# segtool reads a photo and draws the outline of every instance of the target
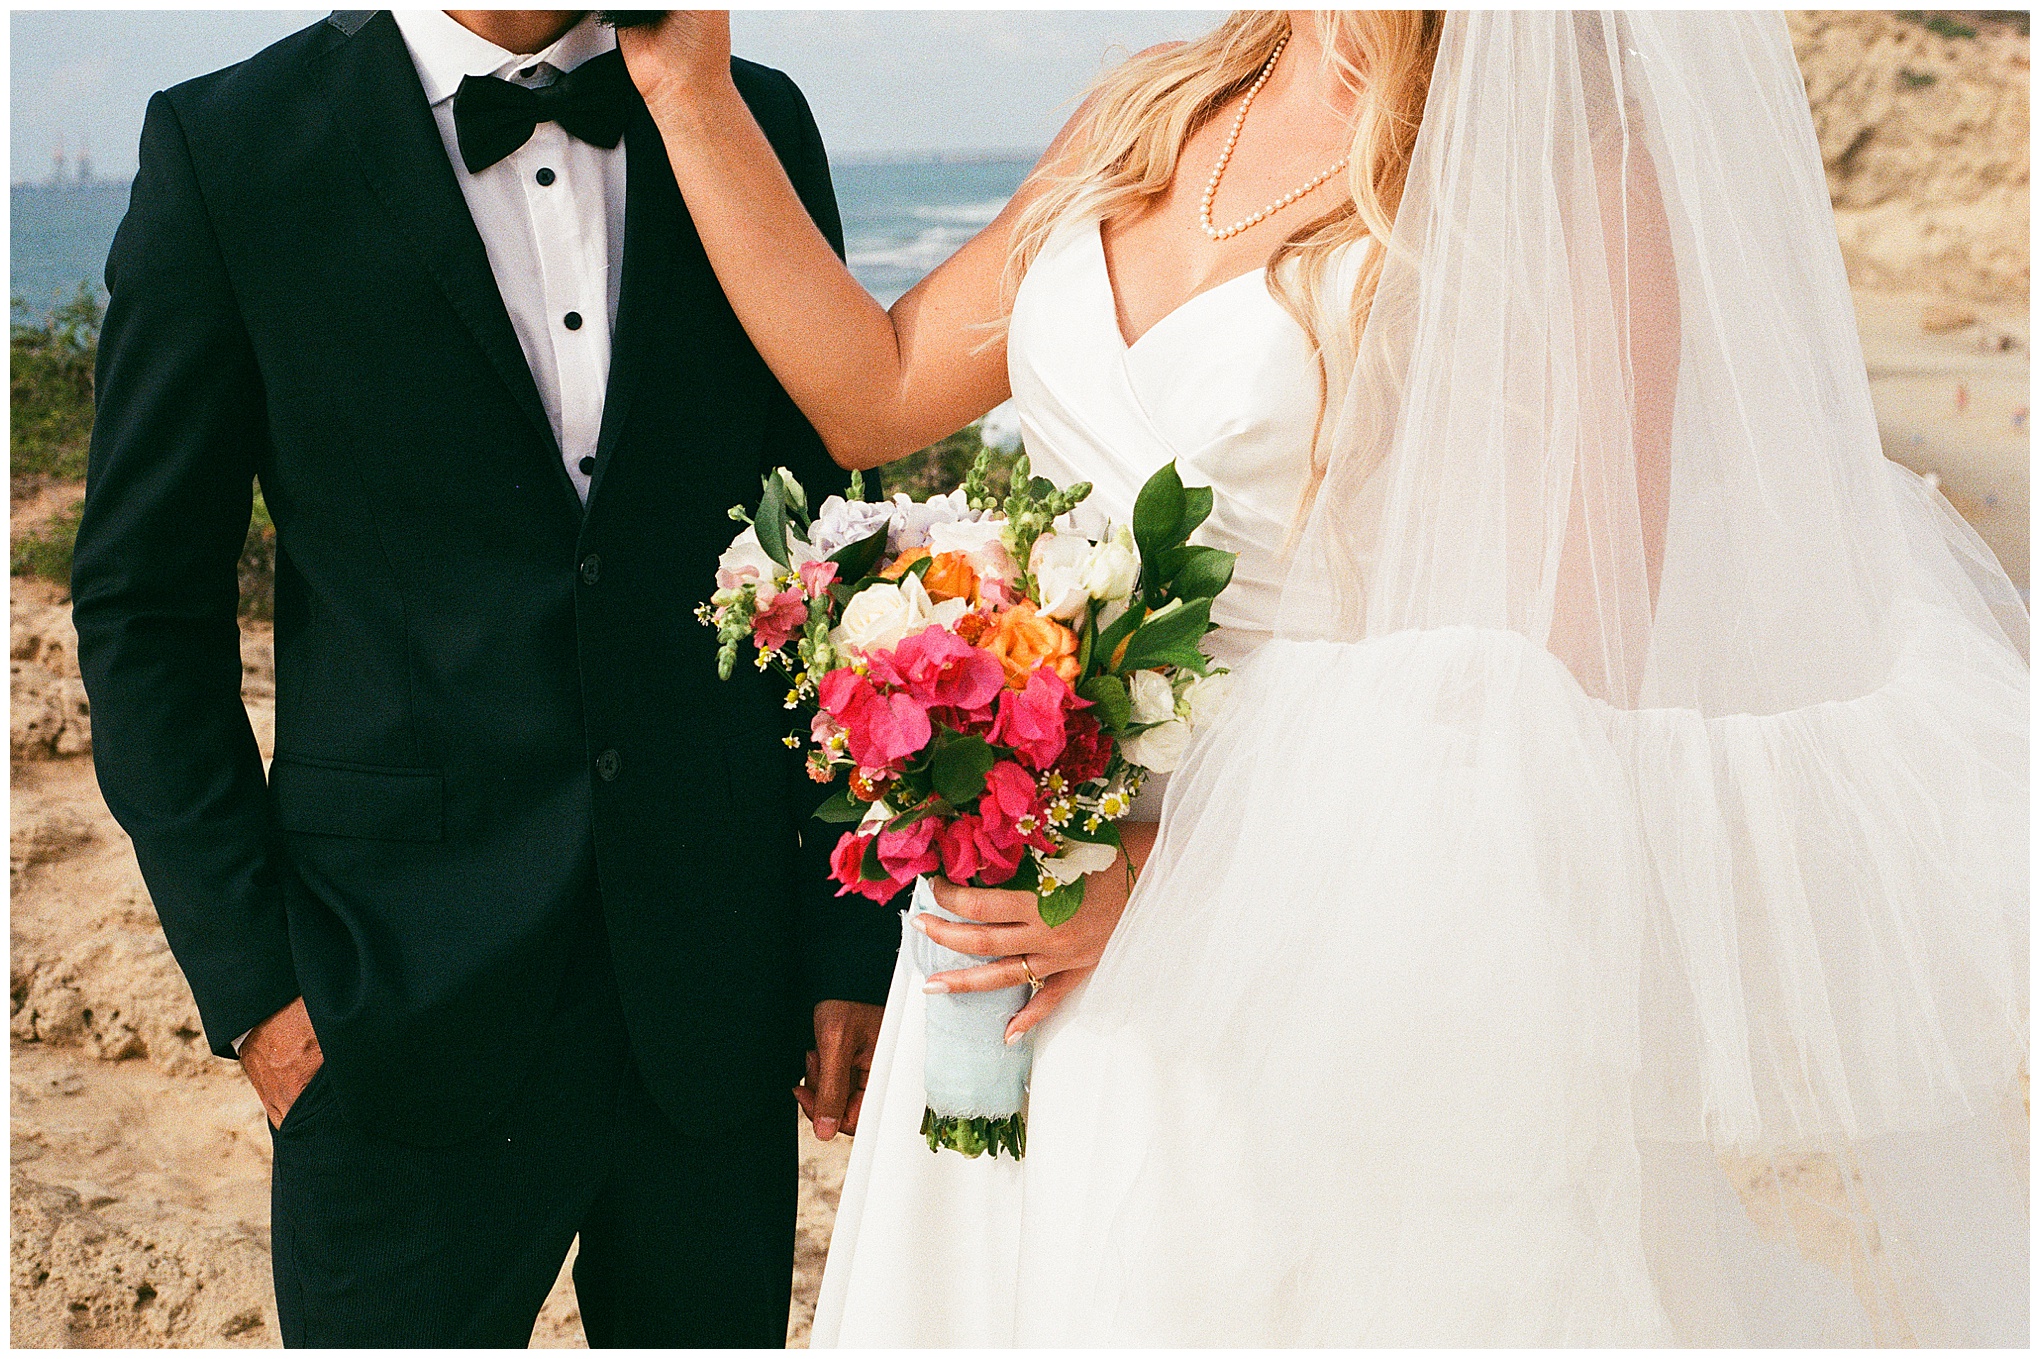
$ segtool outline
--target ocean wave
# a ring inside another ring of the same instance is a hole
[[[899,269],[924,273],[942,262],[976,234],[975,230],[955,227],[933,227],[922,231],[910,240],[902,241],[895,238],[853,239],[849,244],[847,258],[851,269]]]
[[[1005,206],[1008,200],[1003,198],[970,203],[918,205],[911,209],[912,217],[921,220],[982,226],[991,222]]]

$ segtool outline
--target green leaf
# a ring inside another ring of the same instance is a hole
[[[853,798],[845,787],[836,791],[818,807],[814,814],[815,819],[832,824],[851,823],[861,821],[869,805]]]
[[[1134,632],[1117,672],[1124,673],[1165,665],[1191,666],[1201,671],[1203,658],[1199,643],[1209,628],[1210,599],[1189,600],[1154,616]]]
[[[986,883],[987,886],[996,886],[1006,890],[1032,892],[1037,891],[1040,883],[1039,868],[1033,856],[1029,854],[1022,857],[1015,872],[1008,878],[999,883]]]
[[[1123,614],[1111,625],[1100,632],[1093,655],[1098,658],[1101,667],[1111,667],[1114,653],[1118,647],[1148,616],[1146,608],[1138,602],[1133,602]]]
[[[766,478],[764,491],[755,520],[755,526],[759,542],[766,554],[783,569],[791,569],[786,539],[787,529],[787,511],[782,483],[775,474]]]
[[[890,876],[885,870],[879,858],[878,849],[878,835],[873,835],[868,838],[866,851],[861,864],[860,873],[861,880],[869,882],[884,881]]]
[[[1237,560],[1236,554],[1205,546],[1181,546],[1168,551],[1163,567],[1168,589],[1173,596],[1185,599],[1210,599],[1222,592],[1230,582]]]
[[[1145,577],[1162,552],[1182,541],[1186,535],[1177,529],[1186,512],[1186,499],[1184,487],[1173,461],[1153,473],[1138,494],[1134,510],[1132,528],[1143,563]]]
[[[1185,541],[1208,517],[1212,511],[1214,503],[1214,492],[1210,486],[1187,487],[1184,492],[1185,502],[1185,511],[1179,526],[1180,534],[1178,541]]]
[[[919,559],[911,564],[904,574],[914,575],[917,579],[924,577],[933,565],[933,555]]]
[[[1111,674],[1098,674],[1083,682],[1079,688],[1079,695],[1093,703],[1092,713],[1104,728],[1118,732],[1130,719],[1132,711],[1129,692],[1124,681]]]
[[[1080,878],[1077,882],[1063,886],[1050,893],[1038,897],[1038,912],[1044,924],[1052,928],[1059,926],[1075,916],[1082,905],[1084,894],[1084,880]]]
[[[1117,822],[1101,821],[1096,831],[1084,830],[1082,817],[1078,817],[1061,829],[1061,833],[1066,839],[1095,844],[1105,844],[1120,848],[1123,844]]]
[[[846,545],[827,559],[839,567],[839,581],[846,584],[854,584],[869,576],[877,566],[886,546],[887,530],[882,528],[873,534]]]
[[[997,761],[997,754],[980,736],[957,736],[939,742],[931,758],[931,774],[936,792],[952,806],[960,806],[978,797],[984,791],[986,774]]]

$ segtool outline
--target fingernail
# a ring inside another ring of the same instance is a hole
[[[836,1133],[838,1125],[836,1120],[824,1117],[816,1121],[814,1126],[818,1140],[828,1140]]]
[[[924,994],[934,995],[941,994],[947,994],[951,991],[947,983],[937,980],[930,980],[925,983],[923,988]]]
[[[1024,1035],[1024,1031],[1014,1032],[1009,1032],[1004,1036],[1004,1041],[1006,1045],[1010,1046],[1018,1042]]]
[[[919,914],[910,917],[910,924],[925,935],[928,931],[928,928],[925,917]]]

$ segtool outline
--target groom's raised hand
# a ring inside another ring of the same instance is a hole
[[[817,1140],[830,1140],[838,1131],[855,1135],[884,1013],[882,1006],[847,1001],[827,1000],[817,1004],[814,1011],[815,1048],[807,1054],[806,1078],[794,1091],[797,1102],[813,1124]]]

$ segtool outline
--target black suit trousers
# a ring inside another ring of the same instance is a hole
[[[273,1134],[272,1227],[275,1286],[283,1341],[290,1347],[523,1347],[573,1241],[581,1239],[573,1278],[588,1339],[595,1347],[780,1347],[787,1323],[797,1200],[796,1118],[791,1108],[757,1126],[703,1136],[681,1133],[648,1095],[629,1052],[605,937],[593,914],[521,1087],[483,1134],[451,1146],[423,1148],[387,1139],[349,1119],[321,1071]]]

